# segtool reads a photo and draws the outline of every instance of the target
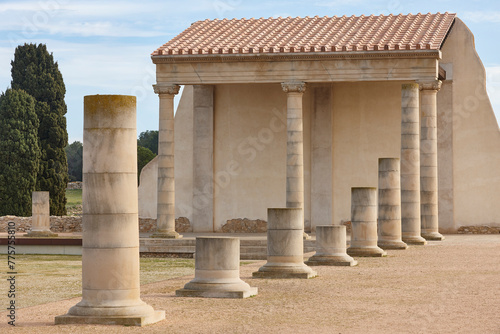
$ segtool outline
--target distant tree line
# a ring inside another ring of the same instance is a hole
[[[66,215],[65,206],[66,202],[65,191],[68,179],[68,167],[64,149],[67,145],[66,114],[67,108],[64,98],[66,92],[62,75],[53,57],[44,44],[25,44],[16,48],[11,67],[12,80],[11,85],[0,97],[0,215],[31,215],[31,196],[33,191],[50,191],[50,215]]]
[[[137,143],[137,159],[138,181],[139,182],[140,175],[142,168],[156,156],[158,151],[158,131],[148,131],[150,130],[140,133]],[[70,181],[82,181],[83,151],[83,146],[81,142],[76,141],[65,147],[68,164],[68,176]]]

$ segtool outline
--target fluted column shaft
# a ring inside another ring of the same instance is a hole
[[[431,82],[420,83],[421,103],[420,109],[421,117],[421,132],[420,169],[421,205],[421,235],[427,240],[443,240],[444,238],[438,231],[439,226],[438,221],[438,167],[437,163],[438,159],[437,154],[437,93],[441,86],[441,81],[438,80]]]
[[[303,128],[302,105],[302,97],[305,90],[305,83],[301,82],[299,83],[282,83],[282,88],[287,94],[287,170],[286,179],[287,183],[286,188],[286,208],[300,208],[304,209],[304,175],[303,142]]]
[[[159,126],[158,149],[158,176],[157,199],[157,230],[153,237],[164,238],[178,238],[182,237],[175,231],[175,186],[174,163],[174,97],[179,91],[180,86],[176,85],[154,85],[154,90],[159,96]]]
[[[420,236],[421,231],[420,218],[420,146],[419,97],[419,85],[415,83],[402,85],[402,109],[401,132],[401,205],[402,237],[403,242],[410,244],[418,244],[422,245],[426,244],[425,239]]]

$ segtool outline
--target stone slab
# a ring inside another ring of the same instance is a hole
[[[84,325],[86,324],[109,325],[137,326],[143,326],[155,323],[161,321],[165,319],[165,311],[154,311],[152,315],[146,316],[85,316],[63,315],[55,317],[55,324],[58,325],[80,324]]]
[[[258,291],[258,287],[250,287],[252,288],[242,291],[222,291],[212,290],[208,291],[188,289],[182,289],[176,290],[176,296],[183,297],[190,297],[213,298],[228,298],[241,299],[246,298],[257,295]]]
[[[306,279],[313,278],[317,276],[317,273],[313,271],[312,273],[303,273],[291,272],[273,271],[261,272],[260,271],[252,273],[252,277],[255,278],[259,278],[280,279]]]
[[[358,263],[355,259],[349,260],[336,257],[316,257],[312,256],[309,260],[305,262],[306,265],[311,266],[356,266]]]

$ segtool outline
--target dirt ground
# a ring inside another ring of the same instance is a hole
[[[405,251],[388,251],[387,258],[358,258],[359,265],[355,267],[315,267],[319,277],[307,280],[291,280],[253,279],[250,274],[266,262],[260,261],[241,267],[241,278],[251,285],[259,288],[258,296],[246,299],[211,299],[175,297],[175,290],[182,287],[193,277],[185,276],[142,286],[142,299],[158,310],[166,310],[166,320],[144,327],[54,325],[54,317],[66,313],[69,308],[78,302],[79,298],[66,300],[17,310],[16,329],[7,325],[6,312],[0,313],[0,333],[223,333],[444,333],[500,333],[500,235],[447,235],[444,242],[431,242],[426,246],[413,246]]]

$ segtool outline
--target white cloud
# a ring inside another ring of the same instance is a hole
[[[466,21],[468,21],[476,23],[484,23],[488,22],[493,23],[499,23],[500,21],[500,12],[498,11],[465,11],[459,16],[462,18]]]

